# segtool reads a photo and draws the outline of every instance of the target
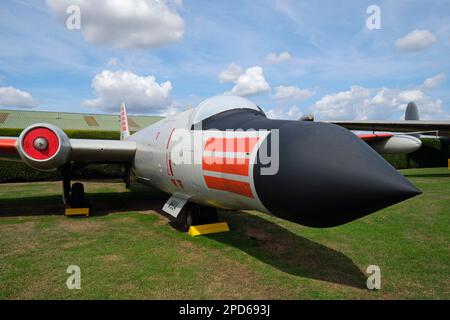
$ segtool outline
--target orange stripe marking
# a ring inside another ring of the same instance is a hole
[[[17,153],[16,146],[16,140],[12,139],[1,139],[0,142],[0,152],[10,153],[14,154]]]
[[[208,188],[217,190],[226,191],[244,196],[250,198],[254,198],[251,189],[250,184],[246,182],[237,181],[233,180],[208,176],[204,176],[205,181]]]
[[[249,172],[249,159],[234,158],[216,157],[209,157],[203,156],[202,166],[203,170],[233,174],[244,176],[248,176]]]
[[[258,141],[258,137],[233,138],[218,138],[212,137],[207,140],[205,147],[205,151],[229,152],[251,152]]]
[[[363,140],[366,141],[370,141],[382,139],[387,138],[393,136],[393,134],[387,133],[381,133],[379,134],[358,134],[358,137]]]

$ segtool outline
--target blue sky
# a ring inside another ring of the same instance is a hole
[[[256,102],[273,118],[294,118],[310,112],[322,119],[399,119],[408,100],[416,100],[424,118],[450,118],[450,49],[450,0],[422,1],[286,1],[249,0],[245,1],[185,1],[130,0],[127,5],[99,0],[95,7],[86,0],[61,1],[53,0],[45,1],[5,0],[0,5],[0,108],[32,108],[36,110],[48,110],[86,112],[114,112],[122,99],[127,102],[130,113],[167,114],[195,105],[208,96],[229,92],[243,95]],[[68,30],[64,22],[68,16],[64,9],[71,4],[78,4],[81,9],[81,30]],[[380,8],[381,30],[369,30],[366,26],[368,5],[376,5]],[[226,81],[218,75],[233,63],[236,68],[234,79]]]

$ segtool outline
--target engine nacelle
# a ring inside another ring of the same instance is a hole
[[[69,137],[59,128],[50,124],[35,124],[23,130],[18,140],[18,151],[23,161],[28,165],[36,169],[44,171],[50,171],[54,170],[68,162],[71,149]]]

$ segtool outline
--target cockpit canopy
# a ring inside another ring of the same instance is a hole
[[[220,95],[209,98],[201,102],[195,109],[192,116],[192,124],[196,124],[214,115],[221,113],[225,111],[236,109],[248,109],[256,111],[265,114],[256,104],[249,100],[239,96],[225,95]]]

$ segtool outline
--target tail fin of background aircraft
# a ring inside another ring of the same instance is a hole
[[[406,109],[405,113],[405,117],[404,120],[420,120],[419,111],[417,105],[416,106],[415,102],[409,102]],[[408,134],[411,136],[418,138],[420,138],[420,134]]]
[[[127,116],[126,110],[125,103],[122,103],[120,107],[120,116],[121,120],[120,135],[120,139],[123,140],[124,140],[130,136],[130,134]]]
[[[409,102],[406,109],[405,114],[405,120],[420,120],[419,111],[417,105],[414,103],[416,102]]]

